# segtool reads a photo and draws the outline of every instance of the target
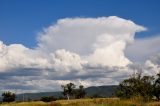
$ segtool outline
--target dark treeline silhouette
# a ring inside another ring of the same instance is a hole
[[[148,101],[152,99],[154,98],[152,97],[156,97],[157,100],[160,100],[160,73],[155,76],[142,76],[142,74],[140,73],[138,73],[133,75],[129,78],[124,80],[119,84],[119,88],[116,93],[117,96],[123,98],[128,98],[137,97],[139,96],[143,98],[143,100]]]
[[[13,93],[9,91],[2,93],[2,99],[3,97],[2,101],[5,102],[11,102],[15,101],[16,96],[15,93]]]

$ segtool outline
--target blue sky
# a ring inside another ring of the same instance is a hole
[[[160,5],[159,7],[160,1],[158,0],[131,0],[96,0],[0,0],[0,40],[1,40],[7,44],[18,43],[24,44],[26,46],[31,48],[36,46],[36,37],[38,32],[42,31],[43,28],[48,26],[55,22],[59,19],[61,18],[72,17],[90,17],[113,16],[118,16],[125,19],[129,19],[136,23],[144,26],[150,29],[146,32],[139,33],[136,37],[138,38],[140,37],[144,37],[159,34],[160,23],[159,18],[160,20],[160,13],[159,15]]]

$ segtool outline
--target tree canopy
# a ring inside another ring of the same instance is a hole
[[[2,98],[3,102],[11,102],[15,101],[16,96],[15,93],[13,93],[9,91],[3,93],[2,94],[3,100]]]
[[[61,86],[63,90],[63,92],[62,92],[64,96],[66,96],[69,101],[70,97],[73,97],[78,99],[81,98],[85,97],[86,93],[83,85],[80,85],[79,88],[76,88],[76,85],[73,83],[69,83],[65,85],[63,85]]]
[[[153,98],[155,96],[159,101],[160,93],[160,74],[157,74],[158,77],[156,78],[153,76],[142,76],[141,73],[138,73],[131,76],[131,77],[122,81],[119,85],[119,89],[116,93],[117,96],[120,97],[126,98],[130,98],[134,96],[140,96],[144,98],[144,100],[149,100]]]

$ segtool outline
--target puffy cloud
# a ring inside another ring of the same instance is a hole
[[[145,63],[146,67],[147,65],[147,69],[146,72],[147,70],[152,74],[160,73],[160,53],[158,53],[155,55],[150,56],[150,57]]]
[[[132,60],[134,64],[132,64],[132,66],[134,65],[136,69],[137,70],[135,71],[140,70],[145,74],[151,75],[155,75],[156,73],[160,72],[160,49],[158,45],[160,45],[160,36],[158,35],[155,36],[146,38],[135,39],[135,41],[130,45],[128,45],[125,51],[126,56],[131,60]],[[138,64],[135,63],[138,62]]]
[[[110,16],[112,17],[89,18],[67,18],[58,20],[57,24],[55,24],[46,29],[45,28],[43,33],[41,33],[38,39],[39,43],[38,44],[38,49],[40,49],[48,52],[52,52],[58,49],[65,49],[75,53],[77,53],[81,55],[86,57],[86,59],[91,65],[95,65],[114,66],[125,66],[130,63],[131,63],[124,55],[124,50],[127,44],[132,42],[134,40],[134,36],[135,32],[137,32],[145,30],[145,28],[134,23],[132,21],[123,19],[115,16]]]
[[[91,65],[96,65],[94,66],[98,65],[107,66],[113,67],[111,66],[125,66],[129,64],[130,63],[131,63],[129,59],[124,56],[125,42],[123,41],[117,41],[114,43],[113,41],[112,44],[108,45],[105,46],[107,47],[97,48],[94,52],[94,53],[89,56],[87,60],[88,60]]]
[[[2,43],[4,42],[0,42],[0,55],[1,59],[0,64],[0,70],[3,71],[13,70],[26,69],[50,69],[64,67],[63,71],[64,70],[69,71],[70,69],[70,68],[74,70],[75,69],[79,70],[82,69],[81,64],[82,63],[80,56],[74,53],[72,53],[68,51],[62,50],[58,50],[54,52],[56,53],[51,53],[47,55],[48,54],[41,53],[41,51],[37,50],[35,50],[27,48],[20,44],[12,44],[8,46],[4,44]]]
[[[54,65],[55,70],[60,71],[62,70],[65,71],[69,72],[73,70],[82,71],[83,69],[82,64],[86,63],[86,61],[83,61],[79,55],[75,53],[72,53],[63,49],[62,50],[58,50],[53,54],[52,55],[54,63],[53,65]]]
[[[116,84],[120,81],[127,77],[135,71],[144,70],[146,73],[151,74],[151,72],[156,70],[159,65],[159,59],[156,61],[157,57],[150,59],[145,63],[140,65],[136,64],[127,57],[128,55],[130,58],[130,50],[128,49],[129,45],[134,42],[134,37],[135,33],[146,30],[143,26],[138,25],[131,21],[114,16],[109,17],[89,18],[66,18],[58,20],[57,23],[50,26],[40,33],[38,37],[38,43],[36,49],[31,49],[26,47],[21,44],[14,44],[6,45],[2,42],[0,42],[0,82],[0,89],[5,90],[12,90],[16,89],[20,92],[30,92],[60,90],[60,85],[65,83],[72,82],[79,84],[82,84],[86,86],[99,85]],[[125,52],[127,46],[127,54]],[[148,72],[148,69],[153,70]]]
[[[0,41],[0,60],[1,58],[0,65],[0,71],[12,70],[16,70],[16,69],[18,70],[22,68],[22,69],[27,68],[43,69],[48,68],[50,67],[50,63],[48,62],[47,58],[43,57],[43,55],[42,55],[36,50],[34,50],[27,48],[20,44],[12,44],[8,46],[2,43],[4,42]]]

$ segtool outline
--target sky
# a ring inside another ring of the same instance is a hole
[[[154,75],[160,71],[160,30],[159,32],[160,25],[160,16],[159,12],[160,8],[160,0],[140,0],[142,1],[136,0],[132,1],[126,0],[116,1],[118,0],[100,0],[102,1],[94,0],[0,0],[0,83],[0,91],[8,90],[15,91],[19,93],[26,92],[37,92],[56,91],[61,90],[60,85],[65,84],[69,82],[73,82],[77,84],[82,84],[86,87],[96,85],[112,85],[117,84],[125,78],[137,71],[143,71],[144,74],[150,75]]]

